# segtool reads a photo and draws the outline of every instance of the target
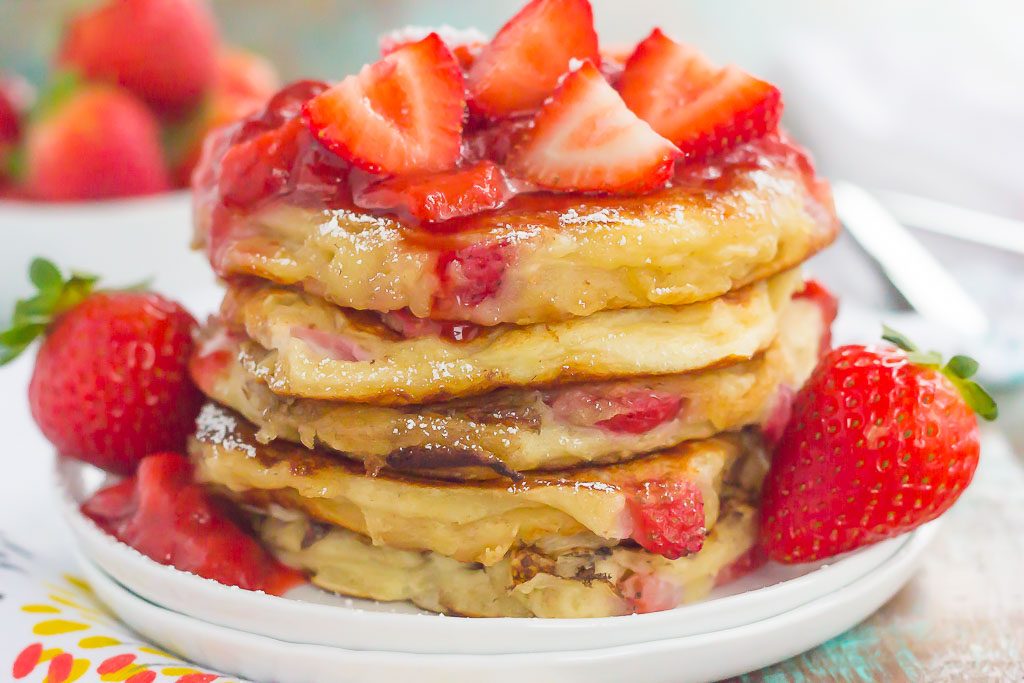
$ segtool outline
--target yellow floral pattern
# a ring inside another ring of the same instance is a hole
[[[32,640],[17,653],[8,671],[15,681],[40,681],[44,683],[74,683],[90,673],[89,681],[136,683],[152,683],[160,681],[179,683],[236,683],[217,674],[193,667],[171,654],[155,648],[144,642],[106,634],[127,632],[114,616],[99,602],[88,583],[76,576],[65,574],[60,582],[46,585],[47,600],[20,605],[20,611],[36,619],[31,627]],[[75,637],[75,647],[52,645],[56,636]]]

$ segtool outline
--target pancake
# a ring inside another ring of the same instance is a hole
[[[190,446],[196,479],[240,503],[262,506],[273,504],[307,514],[317,520],[368,536],[374,544],[406,549],[432,551],[463,562],[496,563],[515,545],[531,544],[545,537],[587,536],[607,545],[630,539],[645,542],[645,514],[656,505],[666,526],[660,530],[668,541],[700,536],[717,520],[722,477],[742,454],[760,450],[760,444],[750,437],[730,436],[692,442],[621,465],[528,475],[521,481],[450,482],[390,474],[366,475],[360,463],[286,442],[259,443],[250,424],[216,404],[207,404],[199,416],[197,433]]]
[[[796,266],[834,240],[838,226],[827,184],[814,176],[803,151],[787,142],[771,137],[741,146],[715,165],[683,168],[672,186],[643,196],[622,197],[540,193],[518,197],[500,210],[478,214],[441,233],[405,224],[388,215],[368,213],[352,206],[327,209],[289,197],[244,212],[200,199],[197,206],[197,243],[206,246],[214,270],[223,277],[253,276],[284,285],[296,285],[345,308],[380,311],[409,310],[415,317],[464,321],[485,325],[504,323],[523,325],[586,316],[608,309],[682,305],[713,298]],[[213,189],[217,185],[216,165],[211,173],[199,176]],[[196,197],[212,194],[201,182]]]
[[[231,287],[220,312],[229,329],[239,330],[256,343],[244,345],[244,359],[250,371],[279,395],[389,405],[416,404],[482,394],[501,388],[550,385],[565,382],[680,373],[750,359],[769,346],[777,333],[779,319],[801,281],[799,271],[789,271],[718,298],[688,306],[614,310],[556,323],[482,328],[475,338],[459,341],[433,334],[402,337],[375,315],[339,308],[326,301],[298,291],[254,282]]]
[[[558,618],[601,617],[668,609],[704,598],[715,585],[740,575],[753,564],[757,526],[754,493],[730,488],[724,495],[721,516],[699,552],[673,561],[635,547],[595,545],[585,538],[545,539],[535,544],[514,546],[501,560],[489,566],[458,561],[434,552],[420,552],[377,546],[365,537],[339,527],[319,524],[306,515],[279,508],[266,508],[257,516],[254,526],[267,549],[286,564],[307,572],[316,586],[344,595],[386,601],[409,600],[423,609],[450,614],[480,617],[536,617]]]
[[[476,397],[422,406],[394,407],[279,397],[248,373],[238,359],[239,343],[231,340],[192,362],[192,377],[208,397],[235,410],[259,428],[257,438],[264,443],[278,438],[339,451],[364,463],[370,472],[384,467],[438,478],[475,479],[502,476],[516,478],[521,471],[610,463],[756,423],[765,417],[780,391],[799,389],[814,367],[829,321],[823,320],[821,308],[806,298],[795,298],[782,315],[779,335],[770,348],[749,361],[690,373],[534,389],[501,390]]]

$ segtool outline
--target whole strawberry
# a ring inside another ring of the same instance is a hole
[[[955,356],[945,366],[935,352],[922,353],[900,334],[887,329],[884,338],[899,347],[842,346],[828,353],[796,399],[792,416],[777,447],[763,490],[761,531],[763,544],[770,558],[785,563],[816,561],[902,534],[943,514],[969,485],[978,463],[980,447],[976,412],[989,421],[997,416],[996,404],[972,378],[978,363],[964,356]]]
[[[126,88],[163,113],[179,114],[199,102],[213,82],[216,74],[217,29],[206,0],[106,0],[97,7],[76,16],[70,21],[59,48],[58,61],[60,66],[77,72],[88,79],[113,82]]]
[[[155,193],[169,189],[169,180],[161,146],[159,126],[152,113],[138,100],[129,93],[113,86],[80,84],[73,77],[59,79],[45,96],[27,131],[25,155],[26,190],[35,198],[50,201],[95,199]]]
[[[42,433],[60,452],[117,473],[131,473],[142,458],[156,451],[183,449],[201,404],[201,395],[188,378],[187,361],[192,350],[195,319],[179,305],[156,294],[137,291],[92,291],[96,278],[82,276],[62,277],[55,265],[38,258],[32,264],[29,275],[39,291],[33,298],[18,302],[11,327],[0,334],[0,365],[13,359],[38,336],[46,335],[40,347],[29,387],[30,410]]]

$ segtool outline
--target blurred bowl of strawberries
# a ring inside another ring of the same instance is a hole
[[[189,180],[207,132],[257,110],[280,87],[275,68],[261,56],[223,44],[206,0],[97,0],[64,18],[46,82],[34,88],[16,74],[0,72],[0,231],[7,245],[0,260],[0,305],[7,307],[18,292],[20,264],[43,252],[123,279],[154,272],[169,285],[192,282],[202,271],[199,257],[181,256],[190,237]]]

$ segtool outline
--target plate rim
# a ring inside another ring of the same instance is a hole
[[[527,641],[502,652],[581,651],[699,635],[780,614],[842,589],[887,563],[919,535],[933,536],[936,523],[828,563],[804,575],[739,593],[649,614],[584,619],[466,618],[376,611],[283,598],[229,586],[156,562],[107,534],[80,512],[68,472],[83,471],[89,466],[59,457],[54,470],[63,516],[84,556],[139,598],[201,621],[252,633],[243,623],[251,625],[253,612],[277,613],[277,618],[264,620],[272,625],[311,619],[326,626],[317,629],[306,621],[303,630],[347,634],[348,645],[334,638],[313,642],[307,637],[296,638],[277,627],[259,629],[259,634],[279,641],[368,651],[411,652],[438,654],[494,654],[494,642],[508,644],[513,638]],[[372,632],[407,632],[405,640],[419,645],[387,650],[372,646]],[[706,630],[691,630],[703,615],[731,610],[740,612],[744,609],[754,616],[737,616]],[[198,609],[184,607],[190,596]],[[423,637],[412,637],[415,630],[424,632]],[[146,585],[160,584],[160,592]],[[817,583],[819,587],[813,591],[806,590]],[[460,644],[453,652],[451,642]],[[351,633],[363,634],[353,640]],[[848,563],[858,559],[860,566]]]
[[[913,535],[880,567],[839,590],[775,616],[728,629],[703,634],[598,649],[498,654],[439,654],[354,650],[317,645],[291,643],[213,624],[161,607],[132,593],[90,561],[77,547],[74,554],[89,581],[101,580],[93,585],[100,600],[111,589],[135,608],[226,638],[275,649],[272,654],[293,663],[299,659],[335,665],[344,664],[373,667],[373,680],[396,680],[388,674],[415,668],[424,672],[424,680],[449,680],[460,672],[516,669],[521,676],[523,668],[544,671],[549,675],[541,680],[560,680],[571,671],[624,665],[640,657],[650,664],[651,658],[671,661],[682,647],[697,652],[723,650],[741,655],[735,658],[709,657],[685,672],[686,681],[735,676],[789,658],[831,639],[868,617],[892,597],[907,583],[921,562],[935,532]],[[279,680],[285,683],[296,679],[278,673],[254,676],[252,672],[238,671],[238,675]],[[740,639],[760,640],[762,647],[745,650],[734,647]],[[144,635],[147,627],[126,621],[130,627]],[[654,667],[662,683],[669,683],[664,670]],[[198,662],[215,670],[219,666]],[[670,682],[678,683],[675,672]],[[817,628],[805,628],[812,621]],[[443,678],[430,677],[441,672]],[[729,660],[724,666],[718,661]]]

